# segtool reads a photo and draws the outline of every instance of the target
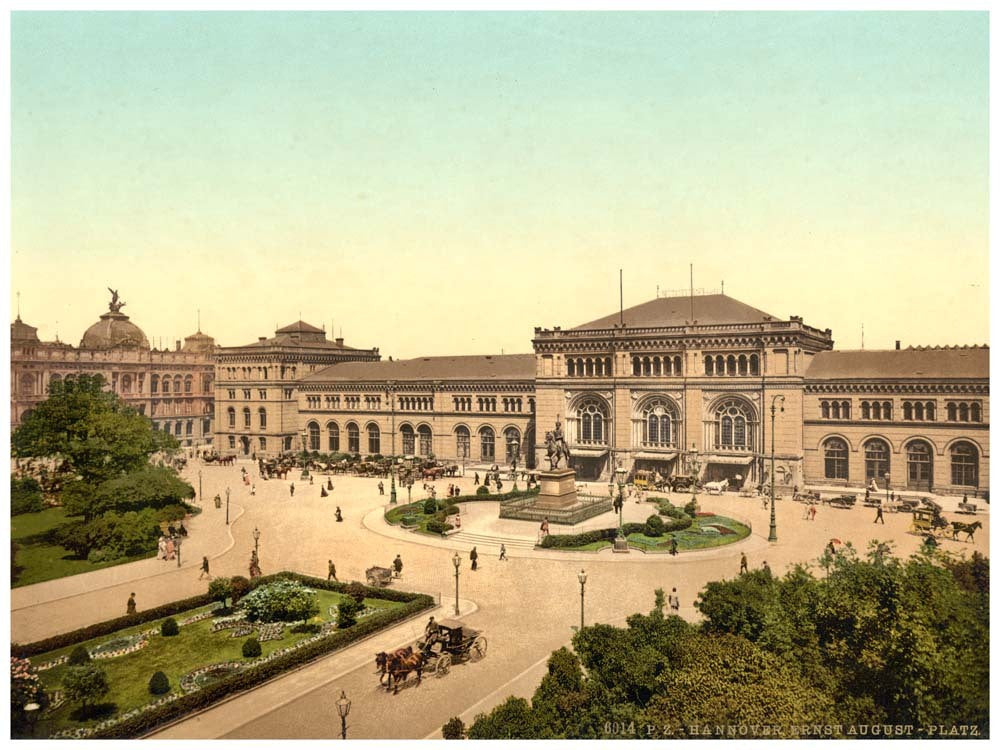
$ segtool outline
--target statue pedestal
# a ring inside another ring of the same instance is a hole
[[[548,508],[559,509],[571,507],[577,503],[576,482],[576,474],[575,470],[567,468],[540,472],[539,476],[540,492],[533,504],[534,508]]]

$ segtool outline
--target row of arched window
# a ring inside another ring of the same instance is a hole
[[[418,425],[415,430],[412,425],[404,424],[399,427],[402,454],[427,457],[433,454],[433,433],[429,425]],[[483,426],[478,430],[479,446],[479,460],[496,460],[496,433],[491,426]],[[508,463],[520,454],[521,436],[517,428],[509,427],[503,434],[505,454]],[[461,458],[472,458],[471,434],[468,428],[460,425],[455,429],[456,455]],[[331,421],[326,424],[327,439],[326,450],[330,452],[341,452],[341,428],[336,422]],[[367,438],[367,452],[372,455],[381,453],[381,433],[378,425],[371,423],[365,427]],[[350,422],[346,424],[347,439],[346,452],[360,453],[360,440],[361,432],[356,422]],[[320,425],[312,420],[307,425],[308,451],[322,451]]]
[[[946,408],[948,421],[975,422],[982,422],[982,410],[979,402],[949,402]]]
[[[875,420],[892,421],[892,402],[888,401],[861,401],[861,420]]]
[[[592,376],[610,376],[613,374],[612,369],[612,359],[609,357],[577,357],[566,359],[566,366],[567,376],[573,377]]]
[[[193,379],[191,375],[183,377],[179,375],[172,376],[155,374],[150,376],[150,390],[151,394],[156,394],[162,392],[163,394],[174,393],[192,393]],[[130,392],[124,390],[126,386],[122,385],[123,392]],[[131,388],[131,383],[129,383],[129,391]]]
[[[267,425],[267,413],[265,407],[260,407],[257,411],[259,429],[266,429]],[[227,421],[228,427],[232,429],[236,427],[236,409],[230,406],[227,410]],[[252,425],[250,408],[243,408],[242,413],[242,426],[250,429]]]
[[[194,420],[172,422],[167,421],[162,423],[153,422],[153,429],[162,431],[179,437],[183,435],[188,437],[193,436]],[[211,425],[210,420],[204,418],[202,428],[202,435],[207,435],[211,433]]]
[[[821,407],[821,415],[823,419],[844,419],[846,420],[851,418],[851,401],[831,401],[823,400],[820,405]]]
[[[719,376],[760,376],[760,361],[759,354],[741,355],[705,355],[704,360],[705,374]]]
[[[678,376],[683,374],[682,359],[678,354],[674,356],[632,356],[632,376]]]
[[[910,487],[929,488],[933,481],[933,449],[925,440],[915,439],[905,445],[906,463],[905,483]],[[952,486],[978,487],[979,450],[971,442],[959,441],[952,445],[949,451]],[[891,475],[891,451],[887,442],[879,438],[871,438],[862,447],[864,456],[866,484],[873,479],[881,486],[887,474]],[[823,442],[824,476],[828,479],[845,480],[849,478],[850,451],[846,441],[838,437],[830,437]]]

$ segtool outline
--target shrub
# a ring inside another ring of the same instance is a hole
[[[179,627],[176,620],[172,617],[168,617],[161,625],[161,635],[169,637],[179,635]]]
[[[181,504],[172,504],[155,510],[155,518],[158,523],[164,522],[169,523],[176,521],[183,520],[190,512],[188,506]]]
[[[644,527],[644,532],[646,536],[653,537],[658,537],[663,535],[665,527],[663,520],[657,513],[648,517]]]
[[[260,643],[256,637],[250,637],[242,644],[242,654],[244,658],[255,658],[261,656],[262,652]]]
[[[454,515],[459,514],[460,510],[458,506],[453,504],[446,507],[445,512],[446,516]]]
[[[234,604],[245,596],[248,592],[252,590],[253,586],[248,578],[241,576],[235,576],[230,579],[233,591],[232,596],[232,603]]]
[[[437,504],[435,500],[429,497],[423,504],[423,513],[426,515],[430,515],[435,513],[437,509]]]
[[[213,580],[209,583],[208,590],[208,594],[214,601],[219,602],[224,608],[226,599],[233,597],[233,587],[231,579],[221,577]]]
[[[352,582],[345,585],[343,593],[351,597],[355,601],[360,604],[366,598],[367,592],[367,587],[358,582]]]
[[[67,699],[85,706],[91,705],[109,692],[110,689],[105,672],[99,667],[93,664],[70,667],[63,678],[63,688]]]
[[[450,524],[435,520],[427,522],[426,528],[428,532],[442,534],[454,527]]]
[[[12,477],[10,482],[11,488],[11,516],[44,510],[44,504],[41,486],[36,480],[30,477],[19,479]]]
[[[350,627],[356,624],[358,613],[362,610],[363,605],[353,599],[347,599],[338,604],[338,611],[337,624],[338,628],[342,629]]]
[[[458,717],[452,717],[442,728],[442,737],[447,740],[454,739],[464,739],[465,735],[465,726],[463,721]]]
[[[695,516],[698,507],[696,499],[692,497],[692,499],[684,506],[684,510],[687,515],[691,517]]]
[[[244,597],[241,603],[247,614],[247,619],[251,621],[276,622],[305,621],[319,612],[315,593],[298,581],[285,579],[272,582],[258,587]]]
[[[156,671],[151,677],[148,684],[148,689],[151,694],[156,695],[162,695],[166,693],[170,690],[170,684],[168,679],[164,672],[160,671]]]
[[[79,645],[74,648],[69,657],[68,664],[72,666],[79,666],[90,662],[91,658],[88,650],[83,645]]]
[[[483,495],[489,495],[490,493],[488,488],[484,486],[479,486],[476,491],[476,495],[482,496]]]

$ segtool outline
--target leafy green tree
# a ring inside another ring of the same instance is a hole
[[[208,586],[208,593],[214,601],[218,602],[224,607],[227,599],[233,598],[234,594],[234,589],[231,579],[223,577],[212,579]]]
[[[41,511],[44,507],[42,488],[36,480],[30,477],[18,478],[11,476],[11,516],[16,515]]]
[[[99,667],[93,664],[68,668],[63,680],[63,688],[66,696],[70,701],[81,704],[85,708],[92,705],[108,693],[110,689],[105,672]]]
[[[149,508],[156,509],[178,504],[183,500],[194,498],[194,488],[179,478],[173,469],[145,465],[123,476],[104,481],[92,489],[89,483],[78,482],[68,485],[63,497],[63,504],[69,515],[81,515],[89,519],[108,511],[121,513]]]
[[[352,598],[346,598],[338,604],[337,626],[341,629],[347,628],[353,626],[357,621],[357,616],[364,606]]]
[[[442,726],[442,737],[447,740],[456,739],[463,739],[465,736],[465,726],[463,721],[458,717],[453,717]]]
[[[488,714],[479,714],[469,727],[467,735],[469,739],[537,739],[540,735],[539,727],[528,701],[524,699],[511,696],[503,703],[496,707]]]
[[[111,392],[104,390],[105,382],[101,375],[81,375],[71,380],[58,381],[49,385],[49,398],[37,405],[12,435],[11,446],[15,457],[58,457],[65,461],[67,471],[93,485],[143,467],[154,452],[176,450],[178,442],[164,432],[153,430],[149,419],[139,414]]]
[[[275,622],[290,622],[300,620],[304,622],[319,612],[315,592],[296,581],[280,580],[256,588],[242,599],[242,606],[246,611],[248,621]]]

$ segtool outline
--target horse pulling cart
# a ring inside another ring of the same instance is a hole
[[[376,587],[386,587],[391,583],[392,577],[392,569],[375,566],[366,570],[366,579],[369,586]]]
[[[437,633],[419,645],[425,656],[425,668],[439,677],[448,673],[453,662],[476,662],[485,657],[487,649],[487,641],[480,631],[454,620],[446,619],[438,623]]]

